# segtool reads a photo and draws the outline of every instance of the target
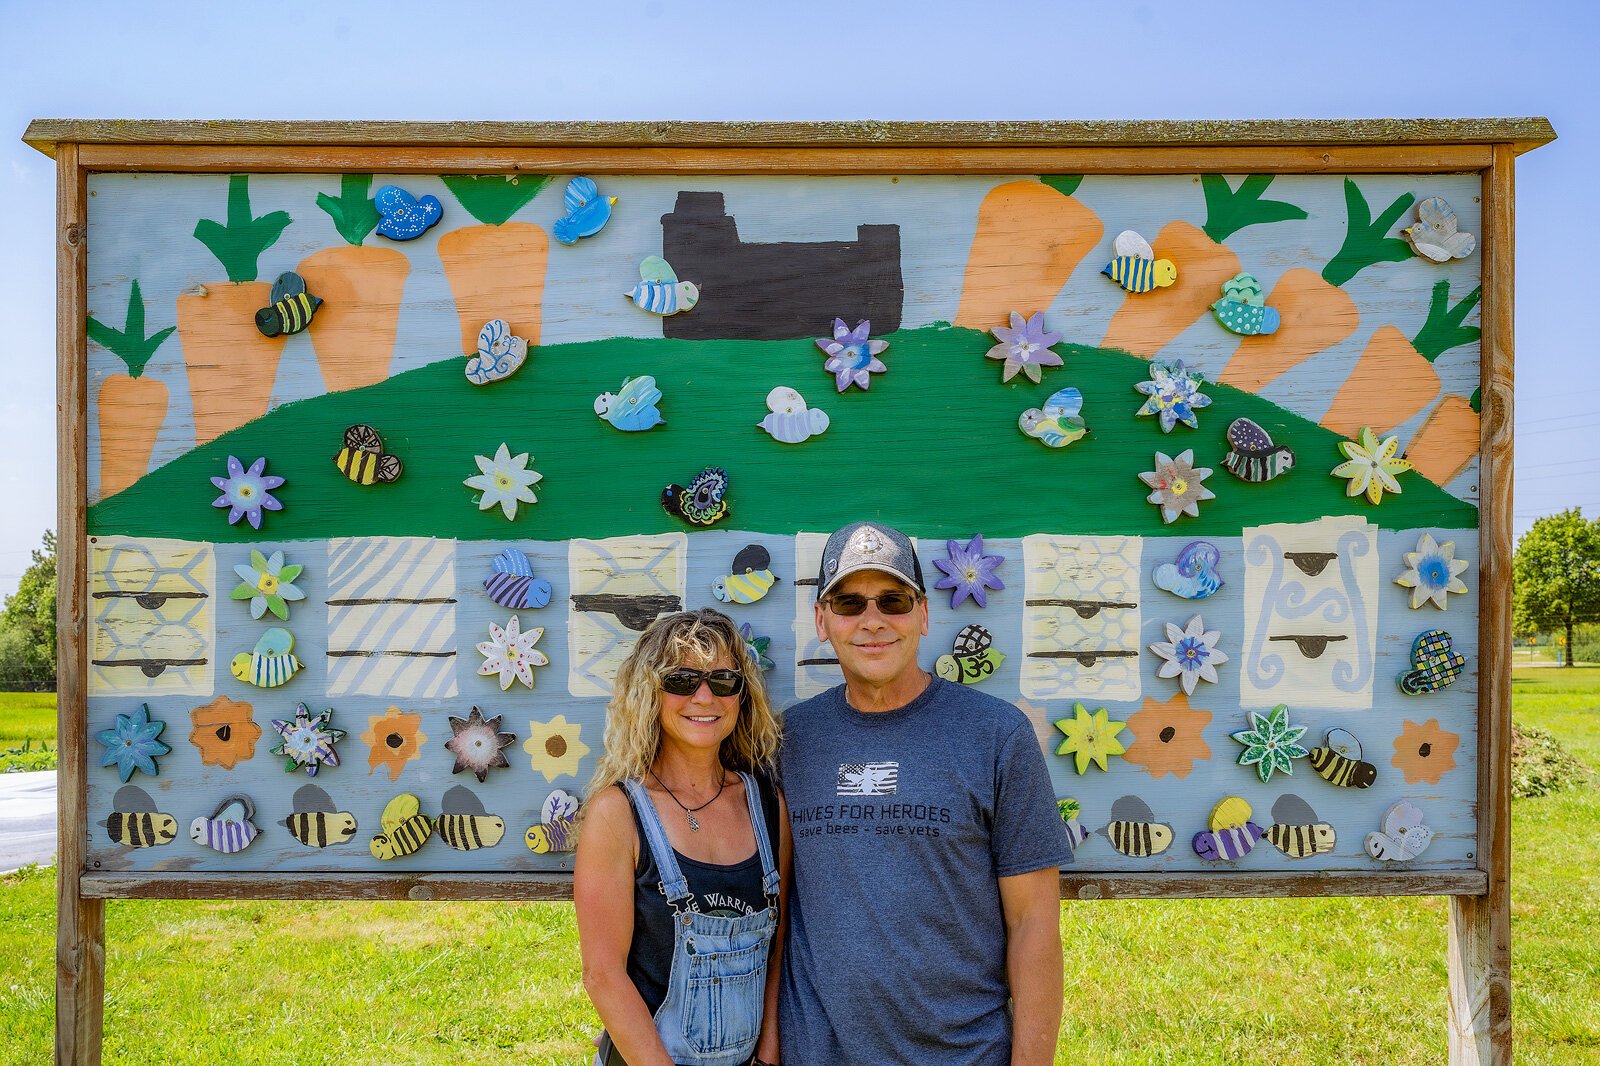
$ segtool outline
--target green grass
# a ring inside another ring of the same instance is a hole
[[[26,770],[55,768],[54,755],[39,751],[46,742],[52,750],[56,747],[57,727],[56,697],[54,693],[0,692],[0,774],[14,767]],[[26,743],[32,749],[25,754],[15,752]]]
[[[580,987],[575,926],[568,905],[344,903],[336,904],[111,901],[107,906],[106,1063],[165,1061],[176,1063],[584,1063],[595,1020]],[[1403,898],[1069,903],[1063,907],[1067,1010],[1057,1062],[1434,1064],[1445,1061],[1445,900]],[[1600,792],[1592,781],[1546,797],[1513,803],[1513,1013],[1517,1061],[1537,1066],[1600,1063],[1600,843]],[[35,869],[0,882],[0,1063],[46,1061],[52,1039],[54,875]],[[1517,672],[1515,711],[1520,722],[1553,731],[1572,752],[1600,769],[1600,668]]]

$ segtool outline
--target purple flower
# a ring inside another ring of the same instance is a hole
[[[274,511],[281,510],[283,505],[268,491],[284,484],[285,478],[264,474],[267,459],[260,457],[246,470],[237,458],[230,455],[227,460],[228,478],[212,477],[211,482],[222,494],[213,501],[213,506],[229,508],[228,524],[236,524],[241,517],[247,517],[253,529],[261,529],[262,509]]]
[[[1004,383],[1023,371],[1033,383],[1040,383],[1042,367],[1063,365],[1061,356],[1048,349],[1062,340],[1062,334],[1044,330],[1043,311],[1025,319],[1019,312],[1011,311],[1009,327],[993,327],[990,332],[1001,342],[988,349],[987,358],[1005,360],[1002,378]]]
[[[951,607],[956,608],[969,596],[980,608],[987,606],[986,589],[1004,590],[1005,586],[994,572],[1004,560],[1003,556],[984,554],[983,536],[979,533],[963,548],[957,540],[947,541],[948,560],[935,559],[934,564],[947,575],[934,584],[936,589],[952,589]]]
[[[836,376],[836,390],[842,394],[853,384],[865,390],[870,387],[870,374],[886,372],[886,365],[876,357],[888,347],[888,342],[869,338],[870,320],[861,320],[853,330],[846,327],[844,320],[835,318],[832,339],[820,338],[814,341],[829,357],[825,362],[825,369]]]

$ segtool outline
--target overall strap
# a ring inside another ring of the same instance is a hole
[[[680,868],[673,849],[666,837],[665,831],[653,802],[640,781],[628,778],[622,784],[633,803],[645,832],[646,840],[661,878],[658,887],[675,913],[679,913],[681,904],[690,897],[687,881]]]
[[[776,906],[779,884],[779,874],[775,863],[763,813],[756,781],[750,773],[739,771],[744,784],[752,827],[754,831],[763,876],[763,890],[769,906]]]

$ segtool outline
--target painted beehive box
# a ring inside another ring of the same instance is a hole
[[[825,533],[860,517],[891,523],[916,537],[933,601],[925,667],[1014,703],[1032,719],[1077,842],[1076,871],[1475,869],[1479,259],[1477,175],[896,177],[185,175],[92,175],[89,182],[90,594],[90,868],[105,870],[537,870],[570,868],[571,815],[600,753],[611,677],[643,626],[665,610],[719,604],[748,628],[780,706],[839,682],[837,660],[813,636],[813,578]]]

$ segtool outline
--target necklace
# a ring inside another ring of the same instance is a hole
[[[687,814],[689,827],[692,832],[698,832],[701,824],[695,816],[695,812],[702,810],[717,800],[720,796],[725,785],[725,772],[719,776],[719,786],[716,793],[708,800],[696,807],[691,808],[683,804],[668,786],[651,770],[651,775],[668,794]]]

